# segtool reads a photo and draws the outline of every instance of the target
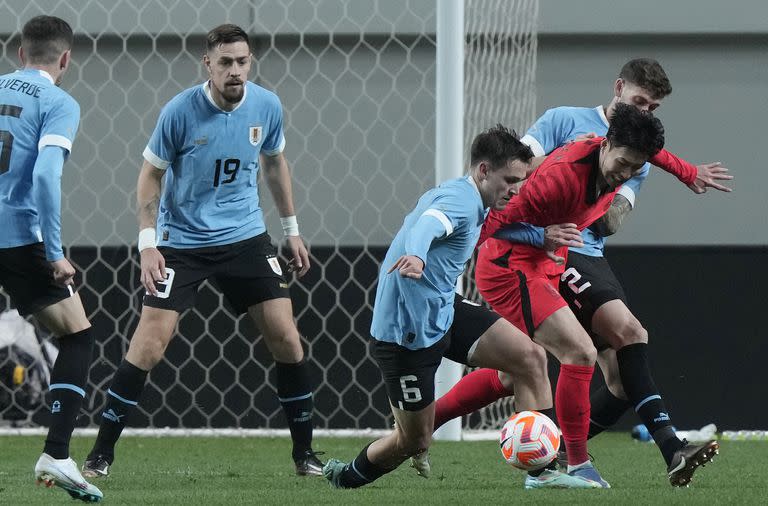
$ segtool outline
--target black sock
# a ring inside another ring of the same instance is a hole
[[[292,364],[276,362],[277,387],[278,397],[286,416],[293,444],[292,456],[295,461],[299,460],[311,450],[313,427],[312,417],[313,413],[313,403],[312,384],[309,365],[305,359],[298,363]]]
[[[528,470],[528,474],[535,477],[539,476],[547,470],[557,470],[558,464],[556,457],[552,462],[543,468],[537,470],[529,471]],[[550,408],[544,409],[539,409],[538,411],[543,414],[550,418],[553,422],[557,423],[554,410],[554,407]],[[564,444],[561,436],[561,443],[560,449],[564,451]]]
[[[85,389],[91,364],[93,348],[93,341],[90,328],[79,332],[59,337],[59,352],[51,374],[50,385],[51,415],[49,429],[43,451],[56,459],[64,459],[69,457],[69,444],[72,433],[85,396]]]
[[[342,488],[357,488],[369,484],[390,471],[382,468],[370,461],[367,456],[367,451],[370,444],[368,444],[353,461],[346,465],[339,478],[339,483]]]
[[[590,397],[591,409],[590,424],[588,438],[593,437],[614,425],[630,406],[629,402],[618,398],[611,393],[607,386],[603,385],[601,388],[592,393]]]
[[[647,358],[647,343],[637,343],[625,346],[617,351],[617,358],[621,380],[630,402],[654,439],[668,466],[671,461],[674,453],[683,445],[673,431],[670,417],[651,375]]]
[[[143,390],[148,372],[138,368],[124,359],[115,373],[110,387],[107,392],[107,397],[96,442],[88,457],[90,459],[102,454],[111,464],[114,458],[114,447],[120,436],[129,415],[137,406],[140,395]]]

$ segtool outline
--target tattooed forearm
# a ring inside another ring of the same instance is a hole
[[[592,228],[603,237],[606,237],[615,234],[620,228],[624,219],[632,209],[630,202],[622,195],[617,194],[614,199],[609,209],[604,216],[595,222]]]

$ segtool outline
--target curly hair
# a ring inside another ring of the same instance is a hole
[[[610,119],[610,126],[605,138],[614,146],[630,148],[646,155],[649,160],[664,147],[664,128],[660,120],[649,112],[643,112],[630,105],[618,103]]]

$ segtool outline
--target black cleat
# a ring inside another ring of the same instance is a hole
[[[688,486],[697,467],[702,466],[713,460],[714,456],[719,453],[719,442],[712,440],[702,444],[690,444],[684,438],[683,442],[684,446],[675,453],[668,468],[668,477],[672,486],[681,487]]]
[[[322,454],[325,452],[315,452],[311,450],[306,450],[302,456],[298,458],[294,458],[296,473],[299,476],[323,476],[323,470],[324,464],[317,456]]]
[[[105,455],[98,454],[95,457],[86,459],[82,467],[82,476],[90,478],[101,478],[109,476],[109,470],[111,463]]]

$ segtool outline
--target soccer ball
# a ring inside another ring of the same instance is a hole
[[[550,418],[543,414],[536,411],[525,411],[514,414],[505,422],[500,434],[500,446],[501,452],[507,462],[517,468],[529,471],[543,468],[556,458],[560,442],[560,433],[558,428]]]

